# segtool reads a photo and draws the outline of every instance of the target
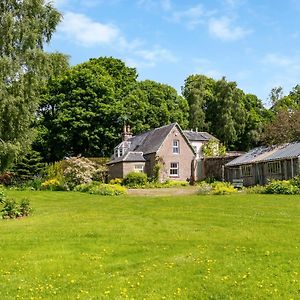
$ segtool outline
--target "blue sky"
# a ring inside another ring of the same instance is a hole
[[[287,94],[300,80],[300,0],[294,0],[180,0],[53,0],[54,4],[64,17],[47,50],[58,51],[70,55],[72,65],[86,61],[90,58],[104,56],[111,56],[122,59],[126,64],[137,68],[140,80],[149,79],[168,84],[180,91],[186,77],[192,74],[203,74],[218,79],[224,76],[231,81],[236,81],[239,87],[246,92],[255,94],[266,103],[272,87],[281,85]]]

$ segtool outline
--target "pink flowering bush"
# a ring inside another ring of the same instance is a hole
[[[63,172],[65,184],[67,185],[69,189],[73,189],[74,187],[78,185],[92,182],[94,174],[97,171],[95,163],[94,163],[88,159],[83,157],[71,157],[66,160],[66,167]]]

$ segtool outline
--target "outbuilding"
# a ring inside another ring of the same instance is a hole
[[[266,147],[266,146],[255,148],[226,164],[224,173],[226,181],[233,182],[237,180],[242,180],[244,185],[244,186],[265,185],[270,179],[284,180],[292,178],[300,174],[300,142],[296,142],[292,143],[288,143],[281,145]]]

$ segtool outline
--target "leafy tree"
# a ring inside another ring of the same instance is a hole
[[[256,96],[245,94],[242,90],[238,88],[236,82],[229,82],[224,78],[216,81],[203,75],[192,75],[187,78],[183,89],[183,94],[189,102],[189,127],[197,127],[202,130],[206,130],[220,139],[228,149],[234,149],[247,150],[260,142],[261,132],[266,119],[271,118],[263,106],[261,101]]]
[[[238,149],[248,150],[262,143],[261,137],[264,127],[271,119],[272,115],[272,112],[264,107],[260,99],[257,98],[257,96],[250,94],[246,94],[243,98],[243,102],[246,114],[245,127],[244,134],[240,135],[237,143],[235,144]]]
[[[119,117],[120,104],[117,102],[122,100],[117,99],[115,95],[122,96],[121,88],[114,79],[101,64],[102,60],[90,60],[90,61],[76,66],[67,71],[64,75],[51,79],[48,84],[48,89],[45,94],[44,98],[39,110],[40,116],[40,139],[38,147],[41,151],[47,161],[54,161],[59,160],[66,156],[75,156],[80,154],[84,156],[97,156],[107,154],[115,143],[118,134],[117,130],[121,127]],[[119,64],[118,59],[115,64]],[[127,68],[124,64],[122,68]]]
[[[138,83],[137,88],[142,92],[144,96],[142,101],[146,107],[145,124],[145,128],[143,128],[139,131],[143,131],[146,129],[153,128],[168,124],[173,122],[177,122],[184,128],[186,128],[188,124],[188,104],[186,100],[182,97],[178,95],[177,91],[172,87],[168,85],[149,80],[146,80]],[[135,119],[132,119],[132,123],[136,122],[139,118]]]
[[[206,110],[207,104],[211,102],[213,98],[213,90],[215,82],[214,80],[203,75],[190,75],[185,81],[184,87],[182,88],[182,92],[183,96],[187,99],[189,106],[189,128],[192,128],[202,130],[206,130],[209,128],[209,124],[206,121]]]
[[[280,144],[288,142],[300,141],[300,109],[294,110],[295,111],[290,111],[282,109],[282,110],[278,111],[273,120],[266,127],[263,135],[263,139],[265,143],[269,145]]]
[[[295,110],[300,108],[300,85],[296,85],[292,90],[287,96],[282,96],[279,98],[277,100],[273,105],[271,109],[275,113],[281,110],[291,110],[289,111]]]
[[[283,95],[283,88],[280,86],[272,88],[269,96],[269,99],[272,106],[276,105],[277,102],[281,99],[282,99]]]
[[[33,137],[33,132],[31,125],[39,100],[39,90],[51,70],[55,55],[48,55],[43,50],[43,45],[49,41],[61,16],[51,5],[43,0],[2,0],[0,3],[0,113],[0,168],[3,172],[12,161],[30,145]]]
[[[135,134],[159,126],[178,121],[184,128],[187,124],[188,106],[186,100],[177,94],[176,90],[169,86],[148,80],[140,82],[136,81],[137,75],[136,70],[128,67],[120,60],[110,57],[103,57],[96,59],[92,59],[82,64],[77,65],[58,77],[52,77],[48,84],[48,88],[44,95],[43,101],[40,107],[39,138],[37,142],[37,149],[42,152],[47,162],[55,161],[67,156],[82,155],[88,157],[110,155],[114,147],[120,140],[120,133],[125,122],[131,125]]]
[[[235,143],[238,139],[239,135],[243,134],[245,126],[245,112],[242,101],[242,97],[244,96],[243,92],[237,88],[235,82],[227,82],[225,78],[221,78],[223,79],[216,81],[214,89],[214,96],[212,101],[208,104],[206,119],[210,124],[210,129],[211,133],[216,135],[225,145],[229,149],[235,147]]]

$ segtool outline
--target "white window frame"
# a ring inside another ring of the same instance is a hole
[[[134,172],[141,173],[145,172],[144,171],[144,165],[142,164],[135,164],[134,167]]]
[[[176,140],[173,140],[172,149],[172,153],[175,154],[179,154],[180,152],[180,141],[178,139],[174,139]]]
[[[169,176],[172,177],[179,177],[179,162],[171,162],[170,165]]]

